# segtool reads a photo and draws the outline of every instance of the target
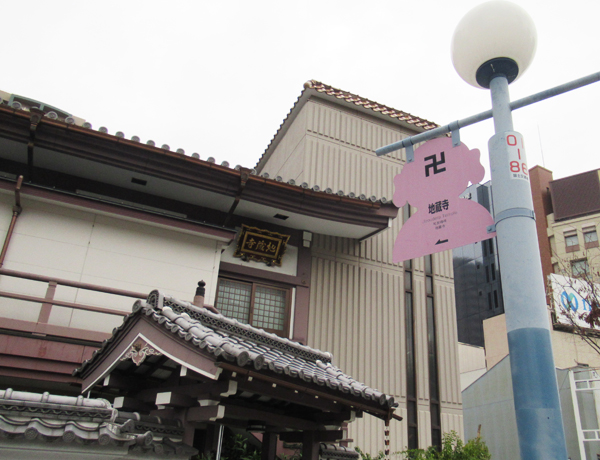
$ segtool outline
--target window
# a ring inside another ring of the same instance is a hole
[[[415,328],[415,320],[413,300],[413,267],[412,260],[406,260],[404,263],[404,283],[405,317],[406,375],[407,397],[407,415],[406,420],[408,433],[407,446],[410,450],[418,448],[418,440],[419,436],[418,427],[418,409],[417,388],[416,365]],[[411,214],[409,205],[403,206],[403,223],[406,223]]]
[[[594,248],[599,246],[597,233],[595,228],[593,229],[584,229],[583,231],[584,241],[584,245],[586,249]]]
[[[288,327],[289,289],[285,289],[256,283],[238,281],[220,277],[217,291],[216,308],[224,315],[236,319],[241,322],[285,336]]]
[[[582,259],[580,260],[572,261],[571,263],[571,267],[572,275],[576,277],[579,276],[583,276],[588,273],[589,269],[587,259]]]
[[[440,401],[438,374],[438,364],[435,313],[435,307],[433,285],[433,260],[432,255],[427,255],[425,259],[426,284],[432,286],[431,291],[427,290],[426,301],[427,334],[428,350],[429,386],[430,394],[430,413],[432,444],[440,449],[442,444],[441,420]]]
[[[570,232],[564,234],[564,238],[566,247],[566,252],[574,252],[579,250],[579,246],[578,237],[576,232]]]

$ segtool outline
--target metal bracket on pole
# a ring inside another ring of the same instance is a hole
[[[406,153],[407,163],[412,163],[414,160],[414,151],[413,144],[410,144],[405,147]]]
[[[452,143],[453,147],[458,147],[460,144],[461,143],[460,138],[460,133],[459,129],[455,129],[451,131],[452,139]]]
[[[495,218],[495,224],[487,227],[488,233],[492,233],[496,231],[496,227],[499,222],[505,219],[515,217],[526,217],[531,218],[535,221],[536,220],[534,211],[526,208],[510,208],[512,209],[507,209],[498,213]]]
[[[493,117],[492,109],[463,119],[454,121],[447,125],[441,126],[412,136],[392,144],[379,148],[375,150],[377,156],[385,155],[405,147],[408,144],[414,144],[426,141],[479,122]],[[526,97],[510,103],[510,111],[515,110],[532,104],[564,93],[596,82],[600,81],[600,72],[598,72],[579,79]]]

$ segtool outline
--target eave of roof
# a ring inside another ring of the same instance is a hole
[[[177,420],[162,420],[157,417],[144,416],[118,411],[105,399],[86,398],[82,396],[76,397],[15,391],[10,389],[0,390],[0,447],[4,438],[9,438],[13,443],[20,440],[26,443],[53,442],[54,446],[51,450],[59,450],[62,444],[69,446],[75,441],[100,449],[113,447],[120,448],[124,454],[133,450],[149,459],[166,457],[171,458],[186,458],[197,453],[196,449],[182,443],[183,430]],[[90,451],[90,458],[95,451],[92,447]]]
[[[136,301],[132,312],[94,354],[91,358],[72,373],[86,380],[92,375],[95,382],[102,378],[103,372],[98,369],[111,369],[115,364],[103,361],[127,333],[134,330],[136,322],[145,316],[157,326],[172,333],[172,340],[194,346],[198,354],[209,355],[216,365],[230,363],[239,368],[266,375],[281,376],[296,382],[296,385],[318,388],[331,394],[338,394],[340,399],[355,398],[359,405],[370,407],[378,414],[392,412],[397,405],[394,398],[353,379],[331,363],[331,354],[297,343],[235,320],[163,294],[158,291],[154,291],[149,294],[147,302]]]
[[[304,85],[304,89],[294,105],[283,121],[278,130],[260,158],[255,168],[260,173],[267,161],[302,108],[312,97],[328,100],[351,108],[408,128],[418,133],[438,127],[436,123],[400,110],[395,109],[349,92],[338,89],[315,80],[309,80]]]
[[[35,132],[35,148],[111,167],[143,174],[217,194],[222,197],[235,198],[238,194],[245,205],[279,209],[323,220],[353,225],[358,228],[367,227],[362,237],[374,231],[387,228],[390,218],[396,217],[397,209],[392,203],[380,201],[373,197],[353,198],[325,192],[255,175],[252,171],[242,168],[234,169],[168,150],[121,137],[52,119],[37,113],[12,108],[0,104],[0,137],[25,145],[29,144],[33,117],[38,117]],[[240,186],[243,174],[248,177],[242,194]],[[243,205],[237,212],[244,212]]]

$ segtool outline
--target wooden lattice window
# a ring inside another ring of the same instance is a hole
[[[282,288],[250,282],[246,282],[220,277],[217,291],[216,308],[224,315],[236,319],[241,322],[282,335],[287,333],[289,318],[289,289]]]

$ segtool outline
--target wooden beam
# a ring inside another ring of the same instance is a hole
[[[303,432],[302,445],[302,460],[319,460],[319,443],[316,437],[315,431],[308,430]]]
[[[277,434],[270,432],[264,432],[262,442],[261,456],[261,460],[276,460],[277,442]]]
[[[134,390],[139,387],[143,383],[142,379],[136,378],[135,376],[131,376],[125,377],[120,375],[113,372],[105,377],[102,384],[103,386],[118,389]]]
[[[197,400],[204,399],[220,399],[220,396],[224,393],[229,393],[232,389],[231,381],[207,381],[209,382],[181,385],[168,385],[147,389],[137,392],[137,397],[142,400],[147,401],[154,401],[158,393],[167,392],[172,392],[188,396]]]
[[[271,383],[275,383],[284,387],[289,388],[310,394],[329,401],[336,401],[337,403],[363,410],[368,413],[384,420],[393,418],[402,421],[401,417],[393,414],[394,409],[383,406],[373,401],[371,406],[364,398],[356,397],[356,401],[346,396],[339,396],[322,391],[313,389],[303,385],[290,382],[263,374],[259,372],[248,370],[226,362],[220,362],[216,364],[223,369]]]
[[[114,408],[133,412],[141,412],[145,413],[150,411],[150,410],[154,409],[154,405],[145,403],[137,399],[130,397],[124,397],[120,396],[115,398],[113,405]]]
[[[315,432],[315,438],[316,442],[337,442],[345,437],[344,431],[340,430],[333,430],[331,431],[319,431]],[[283,432],[279,434],[279,439],[284,442],[293,443],[302,443],[304,439],[304,432]]]
[[[318,422],[325,424],[329,424],[333,423],[337,424],[341,424],[352,421],[357,417],[357,412],[347,409],[343,411],[338,413],[328,412],[314,413],[313,419]]]
[[[249,380],[241,378],[238,382],[238,388],[242,391],[246,391],[263,396],[266,396],[307,407],[318,409],[321,411],[340,412],[346,408],[343,405],[337,404],[330,400],[326,400],[307,393],[292,389],[279,385],[255,379]]]
[[[224,400],[221,405],[225,406],[225,418],[229,419],[246,420],[259,420],[267,422],[268,426],[298,430],[325,430],[325,425],[299,417],[295,417],[291,414],[283,414],[268,410],[268,408],[260,409],[238,405],[228,404]]]
[[[224,417],[225,413],[225,407],[221,405],[212,405],[214,406],[195,407],[189,408],[187,411],[186,422],[204,422],[215,421]]]
[[[155,403],[158,406],[187,407],[193,407],[199,405],[197,400],[186,395],[175,392],[161,392],[156,394]]]

